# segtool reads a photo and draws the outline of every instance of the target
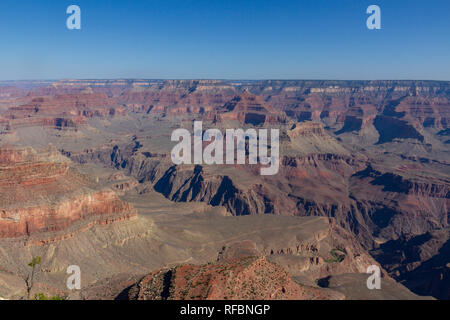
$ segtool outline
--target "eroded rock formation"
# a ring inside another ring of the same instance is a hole
[[[11,238],[25,236],[29,236],[40,233],[59,231],[70,227],[76,222],[96,223],[100,224],[131,217],[135,215],[135,211],[131,205],[120,200],[112,190],[98,188],[94,181],[83,175],[70,166],[69,160],[61,156],[52,146],[41,152],[28,148],[1,147],[0,152],[0,238]]]

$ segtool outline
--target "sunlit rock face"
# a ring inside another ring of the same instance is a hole
[[[52,147],[37,152],[31,148],[24,148],[2,147],[0,151],[0,208],[0,238],[8,238],[26,236],[39,233],[57,231],[69,228],[76,222],[84,222],[94,224],[103,224],[108,223],[123,216],[130,217],[135,214],[131,205],[120,200],[112,190],[98,188],[92,180],[71,168],[69,160],[63,157]]]

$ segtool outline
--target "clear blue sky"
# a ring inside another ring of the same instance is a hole
[[[78,78],[206,78],[239,79],[422,79],[450,80],[450,0],[263,0],[252,1],[240,0],[70,0],[0,0],[0,32],[2,45],[0,52],[0,80]],[[72,4],[80,5],[82,13],[82,29],[71,31],[66,28],[66,8]],[[381,7],[382,29],[374,31],[366,29],[366,7],[374,3]]]

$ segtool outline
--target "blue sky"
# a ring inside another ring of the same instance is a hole
[[[0,80],[79,78],[206,78],[235,79],[421,79],[450,80],[450,1],[446,0],[272,0],[195,0],[70,0],[1,0],[0,5],[0,30],[2,46],[0,52]],[[68,30],[66,26],[66,8],[72,4],[80,5],[82,13],[82,30]],[[366,7],[375,3],[381,7],[382,30],[368,30],[366,26]]]

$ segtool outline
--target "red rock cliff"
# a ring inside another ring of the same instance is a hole
[[[129,204],[120,200],[112,190],[99,188],[95,183],[70,166],[70,163],[51,148],[38,153],[32,149],[17,149],[5,147],[0,149],[0,238],[27,236],[37,233],[59,231],[68,228],[76,222],[85,222],[101,224],[115,219],[120,220],[124,216],[128,218],[136,214],[134,208]]]

